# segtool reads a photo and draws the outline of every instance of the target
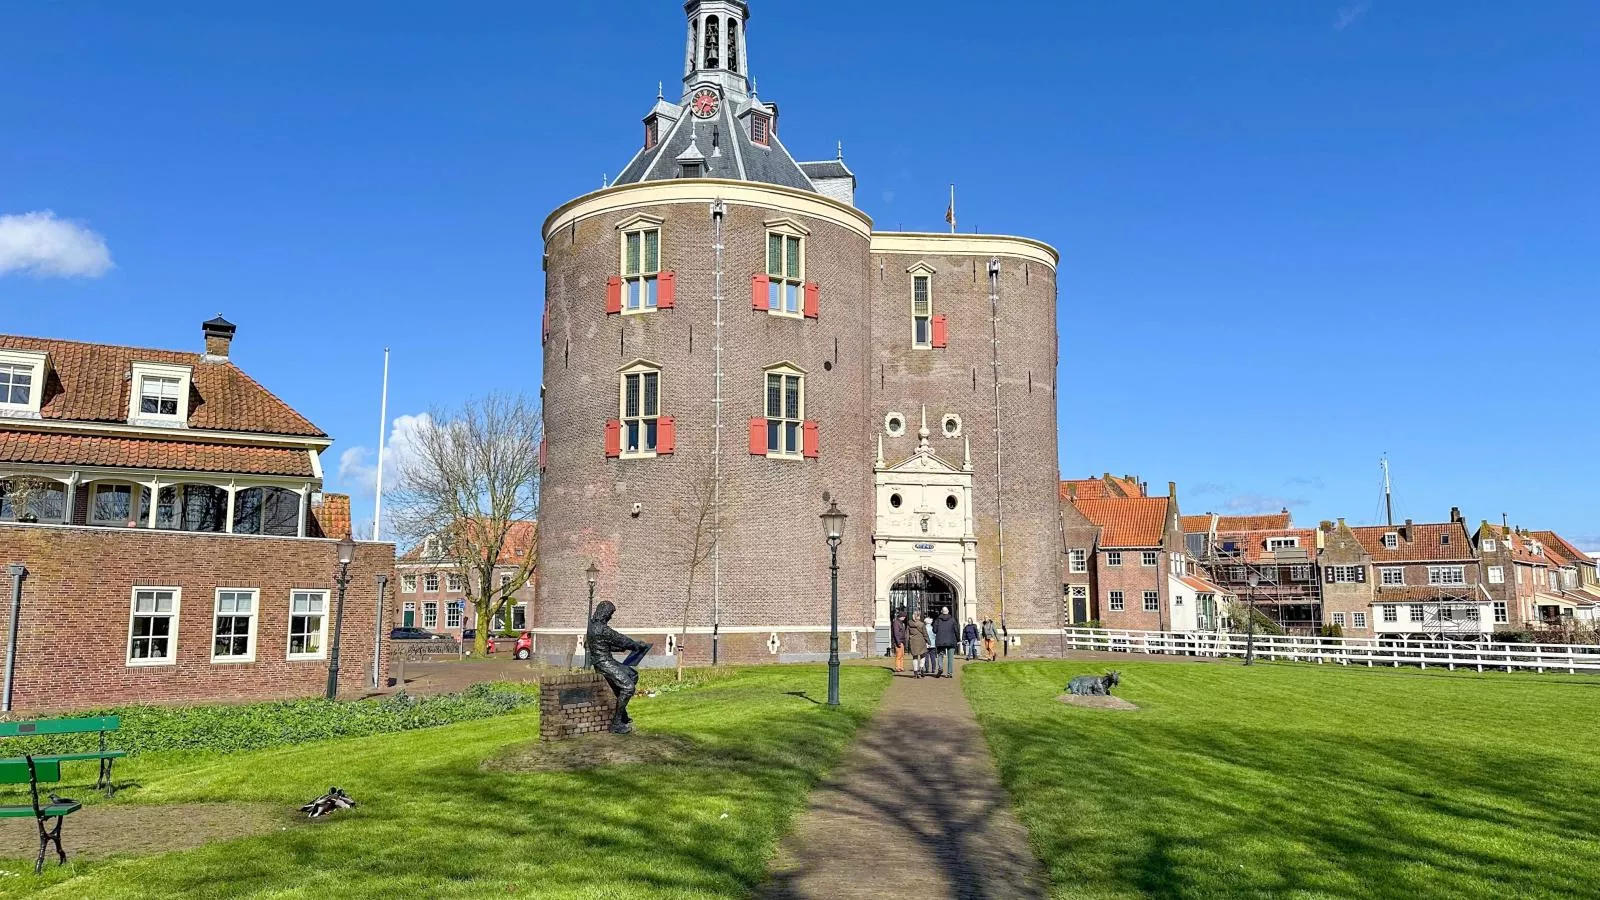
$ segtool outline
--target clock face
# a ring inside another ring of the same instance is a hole
[[[717,94],[712,90],[708,88],[699,91],[691,99],[690,106],[694,115],[703,119],[710,118],[716,114],[720,104],[720,100]]]

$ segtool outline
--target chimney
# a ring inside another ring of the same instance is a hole
[[[228,360],[231,342],[236,332],[236,326],[225,319],[219,314],[214,319],[204,322],[202,327],[205,343],[204,360],[216,362]]]
[[[1342,529],[1346,527],[1346,521],[1345,517],[1339,517],[1337,520],[1338,527]]]
[[[1169,481],[1169,498],[1175,501],[1177,497],[1176,490],[1176,485],[1175,481]]]
[[[1464,520],[1459,507],[1451,507],[1450,520],[1453,523],[1463,522]]]
[[[1333,530],[1333,523],[1328,520],[1323,520],[1319,522],[1319,529],[1325,532]]]

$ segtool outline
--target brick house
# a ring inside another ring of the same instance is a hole
[[[457,563],[442,556],[431,541],[426,541],[401,556],[396,564],[400,609],[398,624],[418,627],[460,639],[464,630],[475,627],[476,608],[468,598],[467,587],[476,574],[459,572]],[[509,586],[517,572],[529,564],[536,551],[537,527],[536,522],[513,522],[494,575],[499,588]],[[537,590],[537,570],[512,594],[513,602],[505,616],[494,620],[491,624],[493,632],[528,629]]]
[[[1290,514],[1286,508],[1277,514],[1226,516],[1209,513],[1199,516],[1183,516],[1181,522],[1188,551],[1197,558],[1203,571],[1217,585],[1253,606],[1289,634],[1316,635],[1323,627],[1320,573],[1317,560],[1324,534],[1318,529],[1293,529]]]
[[[19,563],[26,568],[15,665],[15,706],[20,709],[71,708],[115,703],[284,698],[320,694],[325,683],[337,593],[336,539],[349,533],[349,497],[322,493],[321,453],[332,439],[234,365],[229,355],[236,327],[219,317],[203,324],[204,352],[179,352],[0,335],[0,564]],[[383,638],[375,633],[379,577],[393,574],[393,546],[362,542],[349,572],[341,645],[341,691],[354,693],[368,687]],[[9,604],[0,604],[0,627],[9,627]]]
[[[1409,519],[1397,526],[1362,526],[1349,529],[1370,559],[1365,583],[1372,593],[1371,631],[1379,637],[1403,637],[1411,639],[1482,639],[1495,629],[1496,612],[1491,595],[1482,583],[1480,559],[1458,509],[1452,509],[1448,523],[1415,523]],[[1346,571],[1337,571],[1324,561],[1324,586],[1345,582]]]
[[[1204,589],[1181,581],[1190,571],[1182,533],[1175,484],[1171,483],[1166,497],[1116,496],[1066,500],[1060,505],[1066,557],[1063,578],[1065,601],[1077,622],[1075,606],[1084,605],[1089,618],[1100,621],[1105,628],[1139,630],[1173,630],[1174,624],[1197,622],[1196,602]],[[1186,601],[1180,611],[1177,600]]]
[[[1324,620],[1327,624],[1338,626],[1345,636],[1367,638],[1375,636],[1372,619],[1374,594],[1371,578],[1373,558],[1343,517],[1334,522],[1325,521],[1320,524],[1323,542],[1318,558]]]
[[[1559,580],[1558,597],[1572,603],[1571,619],[1592,622],[1600,620],[1600,574],[1595,559],[1553,531],[1545,530],[1528,533],[1544,548],[1546,556],[1557,569]]]

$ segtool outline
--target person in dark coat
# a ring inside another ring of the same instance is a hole
[[[953,677],[955,652],[960,642],[960,625],[950,613],[948,607],[943,607],[934,624],[935,644],[938,654],[942,659],[942,674],[946,677]]]
[[[923,670],[929,661],[928,657],[930,648],[923,622],[919,617],[911,619],[907,625],[905,634],[908,650],[912,656],[914,677],[922,678]]]
[[[610,729],[615,734],[627,734],[633,731],[632,720],[627,711],[627,705],[636,692],[638,675],[637,670],[618,661],[612,656],[614,652],[648,651],[651,645],[625,636],[610,627],[609,622],[615,612],[615,605],[609,601],[602,601],[596,607],[587,627],[586,644],[595,670],[605,678],[616,696],[617,703]]]
[[[979,631],[975,622],[970,619],[963,629],[962,635],[965,651],[965,659],[971,661],[977,658],[977,646],[979,635]]]
[[[899,673],[904,672],[904,660],[906,648],[907,624],[904,612],[897,612],[891,620],[891,642],[894,653],[894,672]]]

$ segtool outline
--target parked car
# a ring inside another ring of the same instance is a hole
[[[514,650],[514,658],[518,660],[526,660],[531,658],[532,644],[532,638],[531,633],[526,631],[521,633],[516,642]]]
[[[447,639],[445,635],[430,632],[420,627],[408,626],[394,627],[390,634],[390,640],[442,640]]]

